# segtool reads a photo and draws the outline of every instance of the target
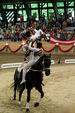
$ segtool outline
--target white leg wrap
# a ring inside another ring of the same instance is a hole
[[[29,109],[29,103],[27,101],[26,108],[27,109]]]
[[[21,101],[17,102],[20,104],[21,104]]]

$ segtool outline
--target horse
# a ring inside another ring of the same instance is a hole
[[[50,75],[50,71],[51,59],[50,60],[51,54],[49,55],[43,54],[39,59],[29,70],[26,75],[26,82],[22,84],[20,84],[20,83],[22,79],[22,70],[20,76],[18,76],[18,70],[16,69],[14,76],[14,100],[16,100],[16,91],[19,86],[20,86],[19,97],[19,104],[21,101],[21,97],[24,90],[27,89],[27,99],[26,108],[26,112],[30,111],[29,110],[29,108],[30,96],[31,90],[34,86],[36,89],[37,90],[38,90],[41,95],[41,96],[38,102],[37,101],[34,105],[34,107],[40,106],[38,105],[41,103],[43,96],[44,98],[44,93],[42,89],[43,74],[41,73],[44,71],[46,76],[49,76]]]

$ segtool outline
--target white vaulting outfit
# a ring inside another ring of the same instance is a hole
[[[39,48],[35,48],[32,41],[31,43],[30,41],[28,48],[31,52],[30,53],[30,61],[29,62],[24,64],[23,72],[21,84],[20,82],[21,85],[24,81],[25,83],[25,78],[27,70],[28,69],[37,62],[37,60],[41,57],[39,55],[35,56],[34,55],[35,52],[38,52],[42,50]]]
[[[35,33],[35,34],[37,37],[42,36],[40,35],[45,33],[40,29],[38,30],[34,29]]]

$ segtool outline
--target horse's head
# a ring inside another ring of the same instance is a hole
[[[44,55],[44,62],[43,66],[44,64],[44,69],[46,76],[49,76],[50,75],[50,71],[51,59],[50,60],[51,54],[47,55]]]
[[[41,72],[45,71],[46,76],[49,76],[50,75],[50,71],[51,59],[50,60],[51,54],[47,55],[45,54],[43,55],[42,55],[36,63],[32,66],[31,70],[35,71],[36,72]]]

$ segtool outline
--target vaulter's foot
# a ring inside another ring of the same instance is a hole
[[[26,80],[22,80],[20,84],[22,84],[26,82]]]

